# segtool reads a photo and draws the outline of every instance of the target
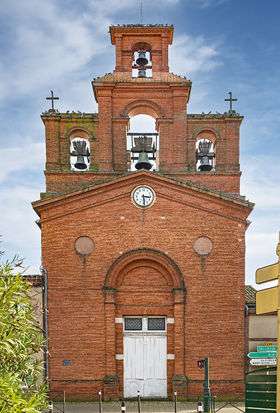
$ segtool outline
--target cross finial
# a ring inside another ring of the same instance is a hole
[[[54,107],[54,100],[59,100],[59,97],[54,97],[53,92],[51,89],[51,97],[46,97],[46,100],[51,100],[52,102],[52,106],[51,110],[53,111],[55,110]]]
[[[232,96],[232,92],[228,92],[228,93],[230,96],[230,98],[228,99],[224,99],[225,101],[229,101],[230,103],[230,111],[228,112],[232,112],[232,103],[233,101],[237,101],[239,99],[234,98],[233,100]]]

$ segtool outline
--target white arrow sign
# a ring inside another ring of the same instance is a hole
[[[277,358],[257,358],[255,359],[250,359],[250,364],[254,366],[267,365],[277,365]]]

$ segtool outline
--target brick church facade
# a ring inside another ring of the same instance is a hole
[[[171,397],[176,389],[180,398],[202,393],[203,370],[197,368],[197,360],[209,357],[211,389],[214,393],[234,393],[243,391],[244,365],[244,267],[247,218],[253,207],[240,193],[239,132],[242,116],[232,110],[223,114],[186,114],[192,84],[189,80],[169,72],[168,49],[173,37],[173,26],[151,25],[110,26],[111,41],[116,51],[116,66],[113,72],[92,81],[95,99],[98,103],[98,113],[61,113],[52,108],[42,115],[46,133],[46,191],[32,204],[40,219],[42,242],[42,265],[47,275],[48,345],[50,354],[47,358],[50,386],[54,390],[64,389],[68,397],[96,398],[101,389],[105,398],[136,397],[138,389],[143,397]],[[129,134],[130,119],[139,114],[150,115],[156,120],[156,134]],[[143,154],[145,167],[135,164]],[[133,141],[129,147],[127,136]]]

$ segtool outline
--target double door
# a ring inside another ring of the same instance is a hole
[[[165,322],[157,323],[163,328],[160,330],[148,330],[148,318],[142,318],[142,330],[133,331],[129,330],[124,330],[124,397],[136,397],[139,390],[141,397],[156,397],[163,398],[167,397],[167,342]]]

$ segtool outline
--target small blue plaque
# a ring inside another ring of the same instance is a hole
[[[69,360],[63,360],[63,366],[70,366],[71,365],[71,361]]]

